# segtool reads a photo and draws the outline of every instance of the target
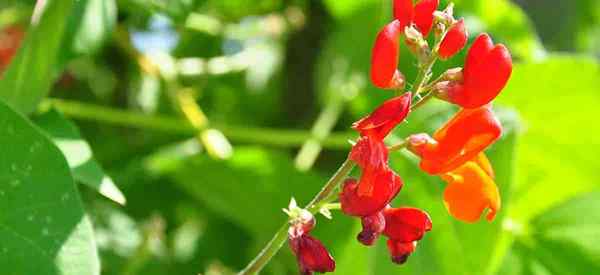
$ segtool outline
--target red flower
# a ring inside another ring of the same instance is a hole
[[[511,56],[507,48],[501,44],[494,45],[490,37],[486,34],[481,34],[475,41],[468,52],[463,73],[464,78],[463,82],[451,83],[442,93],[441,97],[464,108],[476,108],[484,105],[492,101],[500,92],[505,87],[512,72],[512,61]]]
[[[369,136],[364,136],[359,138],[357,142],[353,147],[350,153],[349,158],[357,164],[357,165],[363,169],[371,168],[372,169],[382,169],[387,167],[388,155],[388,150],[384,142],[380,139],[372,138]]]
[[[458,168],[441,176],[448,184],[444,192],[444,198],[445,204],[450,214],[459,220],[472,223],[478,221],[484,212],[489,209],[486,219],[491,222],[495,217],[501,206],[501,201],[498,189],[494,182],[494,173],[487,157],[482,153],[472,160],[467,162]]]
[[[419,31],[425,36],[429,35],[433,22],[433,14],[439,4],[439,0],[421,0],[413,7],[413,0],[394,0],[393,10],[394,14],[394,18],[400,22],[401,30],[412,23],[414,23]]]
[[[362,227],[362,231],[357,236],[358,241],[367,246],[373,245],[375,241],[378,237],[384,230],[385,226],[385,218],[381,210],[378,212],[369,216],[365,216],[361,218]]]
[[[386,101],[368,116],[354,123],[352,127],[356,130],[360,132],[361,136],[368,136],[373,138],[383,140],[389,133],[389,132],[405,119],[410,110],[412,94],[408,92],[400,96]]]
[[[401,36],[403,29],[400,22],[396,20],[394,20],[383,28],[378,35],[372,50],[371,67],[371,79],[373,84],[377,87],[384,89],[394,89],[404,87],[404,76],[397,70],[399,55],[399,37]]]
[[[398,264],[404,263],[408,257],[414,250],[416,247],[416,241],[422,239],[425,233],[431,230],[432,224],[430,217],[426,212],[416,208],[386,208],[383,212],[385,219],[385,227],[383,234],[389,238],[388,243],[388,248],[392,256],[392,261]]]
[[[384,209],[388,204],[399,192],[403,185],[402,179],[389,169],[381,170],[373,170],[364,170],[359,183],[354,179],[347,179],[344,183],[342,191],[339,195],[339,198],[343,212],[348,215],[360,217],[370,216]],[[361,192],[361,185],[371,188]]]
[[[321,242],[317,239],[307,234],[304,234],[297,237],[289,237],[289,243],[291,248],[297,259],[300,270],[300,274],[305,275],[310,275],[314,272],[324,273],[327,272],[333,272],[335,269],[335,261]]]
[[[441,128],[436,131],[432,138],[424,134],[420,134],[409,137],[409,149],[421,157],[420,168],[430,174],[435,175],[445,173],[455,169],[472,159],[500,137],[502,131],[500,123],[494,115],[489,106],[485,106],[475,109],[464,109],[460,111]]]
[[[441,59],[447,59],[451,57],[460,51],[466,44],[468,39],[468,35],[464,24],[464,20],[460,19],[458,22],[451,26],[441,43],[440,47],[438,52]]]
[[[22,28],[18,26],[9,26],[0,31],[0,74],[9,64],[19,48],[24,36],[24,32]]]

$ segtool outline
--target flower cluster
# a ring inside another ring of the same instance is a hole
[[[18,26],[8,26],[0,31],[0,77],[3,71],[8,67],[8,65],[14,56],[22,41],[24,36],[24,32],[22,28]]]
[[[463,222],[477,222],[485,212],[488,221],[493,220],[500,208],[500,196],[494,180],[493,167],[483,152],[501,136],[503,128],[491,109],[491,102],[507,84],[512,70],[512,60],[507,48],[500,44],[495,45],[487,34],[482,34],[477,37],[468,51],[464,68],[454,68],[447,71],[434,81],[429,83],[431,67],[437,58],[444,60],[453,57],[467,45],[468,36],[464,20],[454,19],[452,3],[444,11],[437,11],[440,0],[421,0],[414,4],[412,0],[394,0],[394,20],[383,27],[377,36],[372,51],[370,76],[374,87],[399,91],[398,95],[386,101],[367,116],[354,123],[352,127],[360,134],[349,155],[349,159],[361,169],[360,179],[347,178],[342,185],[339,199],[342,213],[361,219],[362,229],[357,238],[360,243],[371,247],[381,235],[387,237],[387,245],[393,263],[402,264],[415,251],[417,244],[432,227],[432,221],[425,211],[411,207],[393,207],[389,205],[405,184],[391,168],[388,163],[390,151],[384,141],[394,128],[404,121],[412,109],[434,96],[462,108],[440,128],[431,135],[424,133],[409,135],[403,144],[408,150],[420,158],[419,168],[428,174],[438,176],[447,183],[443,196],[444,203],[450,215]],[[302,223],[291,224],[289,236],[290,244],[298,259],[302,274],[331,271],[335,266],[332,258],[320,242],[307,234],[315,223],[306,221]],[[414,91],[403,92],[405,85],[405,78],[398,68],[399,52],[401,37],[418,60],[421,78],[414,82]],[[435,46],[430,49],[428,40],[435,40]],[[434,35],[434,39],[429,39],[430,33]]]

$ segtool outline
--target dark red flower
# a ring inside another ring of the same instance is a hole
[[[443,91],[441,91],[441,97],[464,108],[476,108],[487,104],[493,100],[501,91],[505,87],[512,72],[512,61],[511,56],[507,48],[501,44],[494,45],[490,37],[486,34],[481,34],[475,41],[469,50],[465,63],[463,74],[463,82],[453,82]]]
[[[430,174],[435,175],[452,171],[475,157],[486,148],[498,139],[501,135],[502,130],[500,122],[497,120],[489,106],[483,106],[476,109],[464,109],[460,111],[441,128],[436,131],[432,138],[425,134],[420,134],[409,137],[409,149],[421,157],[420,168]]]
[[[383,211],[386,226],[383,232],[384,235],[391,239],[402,242],[409,242],[421,240],[425,233],[431,230],[432,226],[431,220],[428,214],[420,209],[407,207],[403,207],[401,208],[387,208]]]
[[[370,216],[384,209],[387,205],[399,192],[403,185],[401,178],[389,169],[379,170],[364,170],[359,183],[354,179],[347,179],[344,183],[342,191],[339,196],[343,213],[348,215],[360,217]],[[370,187],[361,192],[361,185]]]
[[[0,75],[3,70],[8,66],[12,59],[15,55],[23,39],[25,34],[23,30],[20,26],[9,26],[0,31]]]
[[[299,236],[289,238],[289,243],[291,248],[297,259],[300,270],[300,274],[305,275],[310,275],[314,272],[324,273],[327,272],[333,272],[335,269],[335,261],[321,242],[317,239],[307,234],[304,234]]]
[[[362,231],[357,236],[358,241],[367,246],[373,245],[375,241],[383,231],[385,227],[385,218],[381,210],[377,213],[367,216],[361,218],[362,227]]]
[[[386,208],[383,212],[385,219],[385,227],[383,234],[389,238],[387,244],[394,263],[403,264],[411,253],[415,251],[417,241],[422,239],[425,233],[431,230],[432,226],[431,220],[428,214],[420,209],[404,207],[402,208]]]
[[[396,97],[386,101],[368,116],[354,123],[351,127],[360,132],[361,136],[368,136],[373,138],[382,140],[400,123],[406,118],[410,110],[412,94],[409,91],[401,96]]]
[[[441,59],[447,59],[453,56],[461,50],[466,44],[468,39],[468,35],[464,23],[464,19],[460,19],[460,20],[450,27],[450,28],[441,43],[438,53]]]
[[[404,76],[398,71],[399,47],[399,37],[401,36],[403,29],[400,22],[398,20],[394,20],[383,28],[378,35],[372,50],[371,67],[371,79],[373,84],[377,87],[384,89],[394,89],[404,87]]]
[[[429,35],[433,22],[433,14],[439,4],[439,0],[421,0],[413,7],[413,0],[394,0],[393,8],[394,18],[400,22],[401,30],[403,31],[405,27],[413,23],[414,23],[419,31],[425,36]]]

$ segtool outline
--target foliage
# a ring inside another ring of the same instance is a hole
[[[0,269],[2,274],[229,274],[242,268],[261,248],[285,219],[281,210],[293,195],[304,206],[347,155],[350,123],[366,114],[388,96],[368,83],[369,56],[374,35],[389,18],[388,1],[278,0],[250,1],[190,0],[164,1],[46,0],[45,9],[34,12],[35,1],[7,1],[0,4],[0,28],[16,23],[27,28],[26,40],[0,79],[0,137],[3,150],[0,159]],[[503,208],[494,223],[463,224],[449,217],[441,200],[442,182],[417,171],[416,160],[404,153],[394,153],[390,159],[406,183],[405,190],[392,204],[423,207],[431,214],[435,226],[405,267],[391,265],[383,242],[367,251],[354,240],[360,224],[334,212],[334,223],[320,217],[314,234],[331,248],[339,266],[335,274],[594,274],[600,272],[600,254],[597,233],[600,228],[600,178],[598,174],[600,145],[598,77],[600,66],[594,55],[600,19],[600,5],[593,0],[555,1],[541,7],[533,1],[501,1],[463,0],[455,2],[473,38],[480,31],[486,31],[510,48],[516,58],[512,79],[495,106],[503,121],[505,135],[489,151],[503,199]],[[391,141],[423,128],[433,132],[454,109],[436,101],[415,113],[394,134]],[[283,249],[262,274],[296,274],[295,264],[289,251]],[[400,65],[409,80],[417,74],[411,67],[407,48],[402,51]],[[232,156],[222,161],[205,152],[226,147],[233,144]],[[460,64],[465,52],[434,68],[437,73]],[[547,15],[559,9],[569,15]],[[307,156],[295,159],[300,147]],[[567,22],[555,29],[554,21]]]

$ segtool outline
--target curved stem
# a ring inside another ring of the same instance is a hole
[[[257,274],[270,260],[279,250],[283,245],[287,238],[287,231],[288,225],[286,221],[282,226],[275,234],[269,242],[263,249],[243,270],[238,273],[238,275],[250,275]],[[348,157],[333,176],[328,181],[314,198],[306,207],[310,212],[314,214],[319,211],[320,207],[335,190],[337,187],[351,171],[355,165]]]

